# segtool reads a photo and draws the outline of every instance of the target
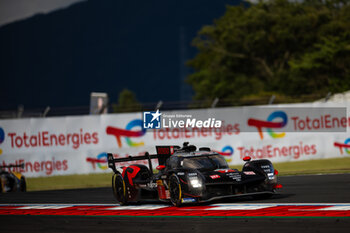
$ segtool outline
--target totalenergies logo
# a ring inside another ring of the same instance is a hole
[[[123,147],[122,146],[122,143],[121,138],[124,137],[126,142],[130,147],[134,147],[143,146],[145,142],[134,142],[129,138],[135,137],[139,137],[143,136],[146,132],[146,131],[147,130],[142,127],[142,123],[143,123],[141,119],[136,119],[131,121],[127,124],[125,129],[109,126],[106,128],[106,132],[108,135],[112,135],[116,137],[117,143],[119,148]],[[140,130],[131,130],[136,127],[140,127]]]
[[[5,134],[4,130],[0,127],[0,144],[2,144],[5,138]],[[3,151],[2,150],[0,147],[0,155],[1,155]]]
[[[232,154],[233,156],[234,150],[231,146],[228,145],[224,147],[220,150],[222,151],[214,151],[218,153],[219,153],[219,154],[224,156],[224,157],[227,162],[231,162],[232,161],[231,156]]]
[[[254,127],[256,127],[259,133],[261,139],[263,139],[263,128],[266,128],[267,131],[272,138],[281,138],[285,136],[285,132],[279,133],[274,132],[272,129],[276,129],[284,127],[288,122],[288,118],[286,113],[282,111],[275,111],[268,116],[267,121],[263,121],[258,119],[254,119],[252,118],[248,119],[248,125]],[[275,119],[279,118],[283,121],[277,122],[273,122],[274,118]]]
[[[101,153],[95,158],[90,157],[86,158],[86,161],[91,163],[93,167],[94,171],[96,167],[96,164],[99,169],[105,170],[108,169],[107,163],[108,159],[107,160],[108,156],[107,153],[103,152],[104,153]]]
[[[342,153],[343,155],[343,148],[344,150],[347,154],[350,154],[350,138],[348,138],[343,142],[345,143],[334,142],[334,146],[337,147],[339,147],[341,155]]]

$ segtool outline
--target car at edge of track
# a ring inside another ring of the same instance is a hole
[[[24,164],[17,165],[9,164],[11,165],[0,166],[0,193],[5,192],[26,192],[26,180],[24,176],[19,172],[9,170],[12,168],[22,168],[23,170]]]
[[[229,167],[223,156],[207,147],[203,147],[198,150],[195,146],[190,145],[186,142],[181,149],[179,146],[156,146],[157,154],[150,154],[147,152],[142,156],[131,156],[123,158],[114,158],[113,153],[108,153],[108,165],[114,172],[112,179],[112,186],[114,195],[118,202],[122,205],[133,203],[146,200],[158,200],[170,203],[175,206],[180,206],[187,203],[195,203],[206,202],[218,199],[242,196],[257,196],[260,198],[267,198],[273,195],[277,189],[282,187],[277,181],[278,172],[269,160],[263,159],[251,161],[249,156],[244,158],[245,163],[241,171]],[[149,167],[141,164],[134,164],[124,167],[117,167],[116,163],[133,161],[148,160]],[[158,159],[159,164],[157,167],[158,173],[154,174],[151,159]]]

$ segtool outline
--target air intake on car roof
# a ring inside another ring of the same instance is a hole
[[[189,145],[189,142],[185,142],[184,141],[183,146],[181,149],[182,151],[191,152],[196,151],[197,147],[196,149],[196,146],[192,145]]]

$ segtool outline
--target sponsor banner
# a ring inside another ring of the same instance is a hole
[[[119,114],[109,114],[85,116],[0,120],[0,165],[24,163],[24,168],[10,168],[22,172],[27,176],[42,176],[110,172],[107,166],[107,152],[114,153],[116,157],[124,157],[130,155],[140,155],[146,152],[155,153],[155,145],[181,145],[185,140],[198,147],[208,147],[224,156],[230,165],[243,164],[243,157],[250,156],[254,159],[269,159],[273,162],[281,162],[350,156],[350,135],[348,131],[350,120],[347,116],[347,105],[319,103],[315,104],[298,104],[250,107],[238,107],[207,109],[174,111],[161,111]],[[147,161],[134,161],[140,163],[147,164]],[[132,162],[128,162],[119,165],[126,166]]]

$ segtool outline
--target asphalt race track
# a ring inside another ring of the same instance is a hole
[[[116,204],[112,194],[111,188],[82,189],[0,194],[0,232],[137,232],[231,232],[350,232],[350,174],[339,174],[337,175],[317,175],[280,177],[279,182],[284,186],[277,196],[267,200],[254,200],[250,198],[242,198],[182,208],[169,207],[160,203],[147,203],[137,206],[129,206],[124,210]],[[130,216],[139,214],[152,216]]]

